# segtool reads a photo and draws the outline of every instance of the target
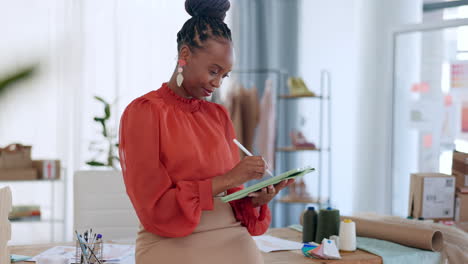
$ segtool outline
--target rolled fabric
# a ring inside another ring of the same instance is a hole
[[[406,226],[402,224],[387,223],[380,220],[373,220],[357,217],[344,217],[343,215],[342,219],[350,219],[356,223],[356,230],[357,236],[366,237],[389,241],[411,247],[440,252],[443,247],[443,236],[441,232],[437,230],[433,230],[423,227]]]

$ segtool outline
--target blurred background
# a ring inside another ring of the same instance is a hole
[[[468,1],[416,0],[348,0],[328,1],[306,0],[233,0],[225,22],[232,28],[235,51],[235,66],[231,76],[210,100],[230,106],[232,97],[242,88],[248,91],[256,90],[255,104],[264,109],[262,98],[272,104],[273,128],[271,153],[263,153],[259,142],[266,136],[256,129],[251,148],[255,153],[271,157],[276,174],[300,167],[311,166],[317,169],[272,202],[273,226],[278,227],[299,223],[299,213],[308,205],[338,208],[342,214],[366,212],[407,216],[410,174],[414,172],[439,172],[451,174],[453,150],[468,152]],[[29,206],[32,211],[40,211],[40,217],[12,222],[13,232],[12,244],[70,241],[76,222],[76,195],[91,195],[74,184],[76,172],[118,170],[118,162],[109,163],[113,159],[120,116],[130,101],[159,87],[170,78],[177,61],[176,35],[189,15],[184,11],[184,0],[100,0],[54,0],[32,1],[0,1],[0,80],[4,80],[0,95],[0,148],[16,142],[31,147],[32,160],[55,162],[57,173],[52,179],[1,179],[0,186],[9,185],[13,192],[13,205]],[[94,185],[92,177],[87,184]]]

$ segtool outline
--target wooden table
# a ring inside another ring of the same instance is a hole
[[[331,264],[335,263],[358,264],[383,264],[381,257],[359,250],[351,253],[341,252],[342,258],[341,260],[320,260],[304,257],[300,250],[296,250],[294,251],[287,251],[263,253],[265,264],[286,264],[284,263],[293,264]],[[12,254],[24,255],[29,256],[34,256],[52,247],[62,245],[74,245],[70,243],[63,244],[47,244],[23,246],[11,246],[10,249]],[[300,242],[302,238],[301,233],[288,228],[276,228],[268,230],[267,234],[277,237],[289,240]],[[31,264],[31,262],[16,262],[20,264]]]

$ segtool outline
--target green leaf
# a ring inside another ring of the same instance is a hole
[[[102,121],[101,123],[103,128],[103,133],[102,133],[105,138],[109,137],[108,136],[107,128],[105,122],[106,121]]]
[[[36,73],[38,66],[36,65],[33,65],[26,67],[15,72],[9,74],[1,78],[0,79],[0,92],[4,91],[7,88],[12,85],[18,82],[26,79],[31,77]]]
[[[107,103],[103,98],[98,96],[94,96],[95,99],[105,104],[107,104]]]
[[[105,118],[103,119],[107,120],[109,119],[111,115],[110,110],[110,105],[108,104],[105,105],[105,111],[104,109],[105,113]]]
[[[104,163],[96,161],[90,161],[85,163],[88,165],[93,166],[106,166]]]

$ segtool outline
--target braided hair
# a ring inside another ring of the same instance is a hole
[[[192,17],[184,23],[182,29],[178,32],[177,37],[178,51],[180,51],[181,46],[185,44],[192,50],[199,48],[203,48],[203,43],[209,39],[224,39],[232,42],[231,31],[223,21],[230,6],[229,0],[186,0],[185,5],[186,10]]]

